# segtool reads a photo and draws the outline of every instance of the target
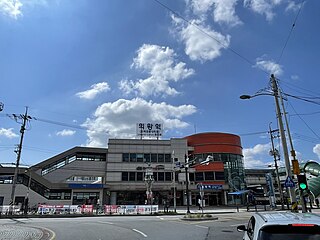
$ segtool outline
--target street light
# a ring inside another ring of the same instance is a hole
[[[259,92],[252,96],[248,95],[243,95],[239,97],[242,99],[249,99],[257,96],[264,95],[269,95],[274,96],[278,121],[282,144],[284,155],[285,164],[287,177],[293,178],[292,177],[292,176],[288,151],[285,132],[284,131],[284,125],[282,119],[282,114],[280,109],[279,98],[280,98],[282,102],[282,96],[277,84],[276,80],[273,74],[271,74],[270,83],[271,81],[272,91],[268,90],[264,92]],[[293,211],[297,211],[296,195],[294,189],[290,187],[290,197]],[[284,105],[282,105],[284,114],[286,113],[284,107]],[[288,123],[287,125],[287,129],[289,129]],[[288,130],[288,134],[290,133]],[[289,138],[291,139],[290,135]],[[291,147],[293,148],[292,144]]]

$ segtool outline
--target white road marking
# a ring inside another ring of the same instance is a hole
[[[98,221],[96,222],[101,223],[113,225],[115,223],[110,222]]]
[[[203,228],[208,229],[208,227],[207,226],[195,225],[196,226],[200,228]]]
[[[136,229],[131,229],[134,231],[140,234],[145,237],[146,237],[148,236],[144,233]]]

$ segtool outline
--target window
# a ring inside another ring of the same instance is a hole
[[[144,158],[144,154],[138,154],[136,155],[137,159],[137,162],[143,162]]]
[[[157,154],[151,154],[151,162],[157,162]]]
[[[123,153],[122,156],[122,161],[125,162],[129,162],[129,153]]]
[[[189,180],[190,182],[194,182],[195,180],[195,173],[189,173]]]
[[[164,154],[158,154],[158,161],[159,163],[162,162],[160,163],[164,162]]]
[[[122,181],[128,181],[129,180],[128,176],[128,172],[122,172]]]
[[[198,182],[199,181],[204,181],[204,176],[203,172],[196,172],[195,174],[195,178],[197,179],[194,179]]]
[[[207,172],[203,173],[205,174],[205,178],[206,182],[208,180],[214,180],[214,173],[212,172]]]
[[[143,181],[144,180],[143,177],[143,172],[137,172],[137,179],[135,180],[139,181]]]
[[[136,162],[136,154],[134,153],[130,153],[130,162]]]
[[[129,181],[135,181],[135,172],[129,172]]]
[[[158,172],[158,181],[164,181],[164,172]]]
[[[171,172],[165,172],[165,181],[172,181],[172,179],[171,174],[172,176]]]
[[[144,154],[145,163],[146,162],[150,162],[151,159],[150,154]]]
[[[252,216],[249,221],[248,223],[247,230],[247,234],[250,239],[254,238],[253,237],[255,224],[255,218]]]
[[[172,154],[165,154],[165,162],[169,163],[172,162],[171,155]]]
[[[224,172],[215,172],[215,180],[225,180],[224,176]]]

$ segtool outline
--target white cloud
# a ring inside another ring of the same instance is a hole
[[[22,8],[23,4],[18,0],[0,0],[0,13],[2,13],[2,14],[13,18],[16,19],[20,16],[22,16],[21,6]]]
[[[255,68],[256,67],[257,67],[270,73],[271,74],[276,74],[274,75],[279,76],[283,74],[282,66],[270,60],[265,60],[262,58],[258,58],[256,62]]]
[[[64,130],[57,132],[56,135],[59,136],[65,137],[66,136],[73,136],[76,132],[76,131],[68,129],[64,129]]]
[[[150,75],[150,76],[144,79],[140,79],[136,81],[128,80],[122,80],[119,84],[119,88],[127,94],[134,92],[138,95],[144,96],[148,96],[152,95],[156,96],[161,95],[177,95],[178,91],[169,85],[170,81],[177,82],[190,76],[194,74],[194,69],[186,69],[186,64],[182,62],[176,62],[175,59],[176,55],[173,50],[168,47],[163,47],[156,45],[145,44],[137,50],[137,57],[134,57],[132,67],[143,71]]]
[[[269,163],[261,159],[268,159],[269,161],[270,157],[269,154],[270,148],[270,144],[258,144],[252,148],[247,148],[243,149],[244,161],[245,168],[257,168],[266,167],[268,164]]]
[[[78,98],[84,99],[91,100],[95,98],[98,94],[109,91],[110,89],[110,88],[107,82],[100,82],[102,83],[97,83],[92,85],[90,89],[82,92],[76,93],[76,96],[80,97]]]
[[[291,78],[293,80],[298,80],[299,78],[299,76],[297,75],[292,75]]]
[[[107,146],[107,140],[109,137],[128,138],[135,138],[135,133],[136,123],[141,122],[158,122],[163,124],[165,129],[175,129],[184,128],[190,125],[186,122],[182,121],[183,117],[190,115],[196,112],[196,107],[192,105],[186,105],[176,106],[170,105],[164,102],[160,103],[156,103],[139,98],[135,98],[130,100],[120,99],[114,102],[105,103],[99,106],[96,110],[93,118],[87,120],[83,125],[88,128],[87,133],[88,137],[87,144],[88,146],[103,147]]]
[[[207,17],[207,13],[212,11],[212,7],[213,9],[213,18],[215,22],[222,23],[226,24],[230,26],[235,26],[243,23],[242,22],[236,14],[235,11],[235,7],[238,1],[239,0],[222,0],[224,1],[218,0],[188,0],[187,3],[187,7],[191,9],[194,14],[203,22],[205,21]]]
[[[318,157],[320,160],[320,144],[316,144],[313,149],[313,151]]]
[[[230,26],[234,26],[242,24],[241,20],[239,18],[236,14],[235,11],[235,7],[238,1],[239,0],[222,0],[224,1],[218,0],[214,0],[215,5],[213,19],[214,17],[214,21],[220,23],[224,23]]]
[[[4,128],[0,128],[0,136],[3,136],[10,139],[18,137],[18,135],[13,132],[13,128],[6,129]]]
[[[301,6],[301,4],[305,4],[303,3],[295,3],[295,2],[290,0],[288,3],[287,8],[286,6],[286,11],[291,11],[295,12],[298,11]]]
[[[244,0],[244,6],[251,9],[253,11],[262,15],[265,15],[267,20],[270,21],[274,19],[275,14],[273,11],[274,7],[282,3],[285,0]]]
[[[191,60],[196,61],[204,62],[209,60],[213,60],[221,55],[221,50],[229,47],[230,43],[230,35],[225,36],[211,29],[210,26],[206,26],[198,20],[192,20],[191,23],[193,24],[185,24],[178,19],[172,16],[173,23],[175,24],[175,29],[180,39],[185,45],[185,52]]]

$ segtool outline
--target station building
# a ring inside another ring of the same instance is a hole
[[[173,204],[173,193],[176,188],[176,199],[177,205],[186,205],[188,196],[192,205],[197,203],[200,187],[204,190],[205,204],[210,206],[230,204],[232,200],[227,193],[245,189],[244,170],[241,141],[239,136],[233,134],[212,132],[196,134],[182,138],[172,138],[168,140],[146,139],[109,139],[107,148],[75,147],[39,163],[29,168],[19,168],[18,175],[18,182],[15,193],[15,203],[23,203],[25,198],[29,198],[29,207],[41,203],[56,205],[61,204],[69,205],[92,204],[96,205],[109,204],[113,205],[144,204],[147,198],[146,171],[152,172],[153,178],[151,183],[152,199],[153,204],[162,204],[164,200]],[[0,167],[0,205],[8,205],[10,201],[14,168]],[[186,194],[187,174],[188,178],[189,194]],[[205,164],[201,164],[206,160],[210,160]]]

